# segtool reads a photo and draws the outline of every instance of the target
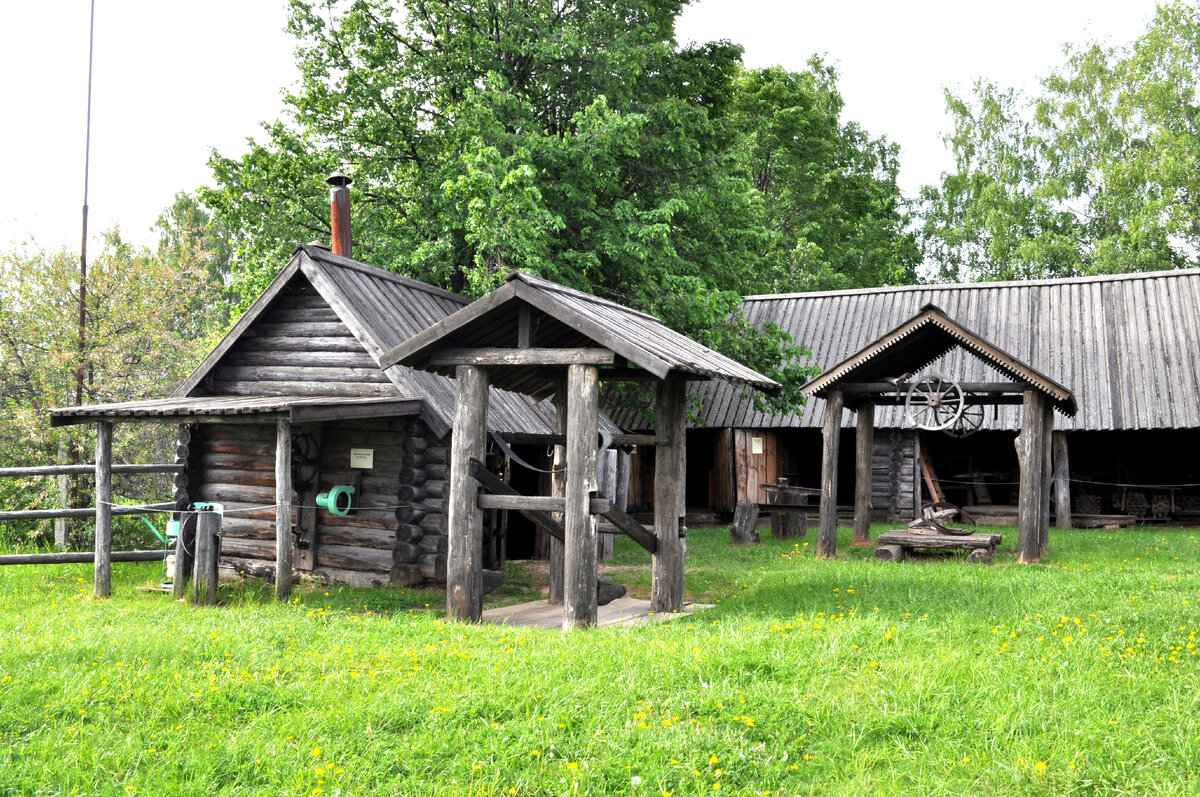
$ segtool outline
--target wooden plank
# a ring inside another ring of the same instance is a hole
[[[407,365],[414,365],[423,351],[463,325],[487,313],[516,296],[515,282],[510,282],[477,301],[457,311],[450,316],[432,325],[411,338],[379,356],[381,367],[386,368],[396,364]]]
[[[872,506],[872,455],[874,444],[874,427],[875,405],[870,403],[864,403],[857,408],[855,445],[856,449],[854,527],[853,544],[867,544],[870,540],[870,518]]]
[[[967,535],[918,534],[899,530],[890,530],[879,535],[878,542],[881,546],[888,545],[900,545],[907,548],[936,549],[974,549],[978,548],[993,549],[1002,541],[1002,535],[991,533],[978,533]]]
[[[485,457],[488,407],[488,375],[486,369],[465,364],[456,368],[456,396],[452,440],[448,521],[449,547],[445,565],[447,584],[447,617],[462,621],[479,622],[482,611],[482,532],[483,514],[477,503],[478,483],[470,476],[470,462]]]
[[[1053,461],[1052,454],[1053,427],[1054,423],[1053,412],[1053,406],[1048,401],[1043,410],[1044,428],[1042,450],[1042,485],[1041,514],[1039,524],[1039,555],[1045,552],[1049,545],[1050,505],[1054,489],[1052,466]]]
[[[1058,529],[1072,529],[1069,460],[1069,454],[1066,433],[1062,431],[1054,431],[1053,436],[1053,475],[1055,491],[1056,525]]]
[[[225,396],[248,396],[285,397],[295,396],[316,397],[394,397],[397,393],[395,386],[389,382],[385,383],[339,382],[318,382],[300,383],[289,381],[271,380],[267,381],[221,380],[213,380],[212,389],[214,394]]]
[[[308,350],[244,350],[239,345],[229,356],[225,365],[240,367],[306,367],[371,369],[378,373],[382,373],[373,359],[352,339],[355,344],[355,350],[327,352]]]
[[[429,358],[429,365],[436,366],[478,365],[483,366],[589,365],[612,365],[615,359],[614,353],[604,348],[522,348],[516,349],[494,348],[443,348]]]
[[[656,612],[679,612],[683,609],[685,545],[683,534],[684,501],[686,481],[686,462],[685,451],[687,408],[686,387],[684,380],[672,375],[658,384],[656,398],[656,433],[670,443],[657,446],[654,486],[654,520],[657,548],[652,558],[651,608]]]
[[[112,514],[112,423],[102,421],[97,424],[95,463],[95,499],[96,503],[95,520],[94,580],[94,596],[105,598],[111,595]]]
[[[388,378],[377,368],[290,366],[239,366],[221,365],[214,372],[214,380],[236,382],[268,382],[272,381],[306,383],[325,383],[330,382],[391,384]]]
[[[933,467],[932,462],[926,450],[922,446],[919,459],[920,472],[926,488],[929,492],[931,501],[937,502],[941,502],[945,501],[945,497]]]
[[[275,555],[276,565],[275,593],[277,600],[286,601],[290,596],[293,567],[292,528],[292,506],[293,492],[291,470],[292,450],[290,420],[279,418],[276,425],[275,467],[276,485],[275,489],[276,521]]]
[[[879,394],[894,395],[898,392],[905,394],[911,389],[913,383],[907,382],[895,383],[881,382],[848,383],[842,382],[837,384],[847,398]],[[1023,394],[1026,390],[1035,389],[1032,384],[1020,382],[961,382],[960,386],[964,393],[972,393],[988,395]]]
[[[1020,450],[1020,459],[1018,562],[1023,563],[1036,562],[1040,555],[1040,524],[1042,515],[1041,504],[1044,499],[1043,456],[1045,429],[1044,417],[1045,397],[1040,391],[1031,390],[1024,394],[1024,406],[1022,416],[1022,430],[1019,438]]]
[[[424,411],[424,400],[416,398],[390,398],[386,399],[320,406],[298,404],[291,406],[292,423],[305,423],[418,415]]]
[[[838,468],[838,460],[843,399],[842,393],[838,390],[831,390],[826,397],[826,409],[823,428],[822,479],[819,512],[819,526],[816,553],[818,557],[828,558],[836,555]]]
[[[273,352],[314,353],[318,352],[339,353],[367,356],[364,348],[347,329],[342,334],[331,336],[312,336],[300,337],[289,335],[259,335],[252,338],[245,338],[238,342],[237,350],[241,354],[256,352]]]
[[[573,364],[568,367],[567,392],[566,465],[564,527],[564,630],[593,626],[596,622],[598,606],[596,588],[598,573],[597,550],[597,520],[591,509],[591,497],[598,489],[597,452],[599,410],[599,375],[595,365]]]

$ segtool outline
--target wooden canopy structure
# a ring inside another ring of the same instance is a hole
[[[956,348],[964,350],[1012,381],[961,384],[966,404],[1022,404],[1022,429],[1018,444],[1020,468],[1018,555],[1021,563],[1035,562],[1048,544],[1051,446],[1054,409],[1071,417],[1078,410],[1073,392],[954,321],[936,306],[927,303],[918,314],[809,382],[802,389],[803,393],[825,399],[818,555],[829,557],[836,553],[838,444],[843,408],[857,412],[854,527],[856,542],[868,539],[871,486],[871,462],[875,405],[902,404],[912,376]]]
[[[773,393],[780,384],[667,328],[656,318],[605,300],[518,272],[510,275],[503,286],[382,355],[382,368],[395,363],[456,378],[456,398],[451,447],[448,520],[447,611],[449,618],[478,622],[482,612],[482,509],[499,508],[521,511],[561,541],[564,628],[592,626],[597,620],[597,515],[602,515],[649,550],[653,556],[652,611],[677,612],[683,607],[686,381],[719,378]],[[610,381],[654,381],[657,386],[655,435],[625,435],[623,442],[656,446],[654,534],[650,536],[640,525],[596,497],[600,381]],[[539,398],[554,395],[557,409],[555,497],[506,495],[481,465],[486,445],[489,385]],[[562,512],[561,524],[544,512]]]

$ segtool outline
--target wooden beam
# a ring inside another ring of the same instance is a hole
[[[838,460],[843,402],[843,395],[840,390],[829,391],[826,397],[826,409],[823,430],[822,469],[818,535],[816,553],[817,557],[828,558],[836,555],[838,468]]]
[[[565,444],[565,434],[529,433],[502,433],[503,440],[510,444],[561,445]],[[611,443],[612,447],[639,446],[650,446],[667,445],[669,441],[657,435],[645,434],[618,433],[611,435]]]
[[[561,378],[556,381],[553,402],[555,409],[555,441],[551,463],[551,493],[556,496],[565,496],[565,485],[567,410],[568,397],[566,380]],[[552,605],[562,605],[564,598],[564,551],[565,529],[562,536],[549,539],[549,570],[548,603]],[[562,513],[555,513],[554,517],[560,525],[565,521]]]
[[[518,334],[517,347],[523,349],[527,349],[532,347],[533,333],[532,313],[531,308],[527,305],[522,304],[518,310]]]
[[[292,457],[291,422],[287,418],[279,417],[276,423],[275,477],[276,495],[276,512],[275,545],[276,551],[275,594],[278,601],[287,601],[290,596],[293,565],[292,514],[293,491],[291,462]],[[201,534],[198,527],[197,538]]]
[[[872,465],[874,422],[875,409],[873,404],[865,404],[857,409],[855,442],[856,450],[854,527],[853,538],[854,544],[864,544],[870,541],[870,520],[872,485]]]
[[[308,405],[298,404],[291,407],[290,416],[293,424],[312,423],[328,421],[418,415],[424,411],[424,400],[417,398],[403,398],[385,401],[326,405]]]
[[[483,512],[478,505],[478,482],[470,476],[470,460],[483,460],[486,450],[489,378],[486,369],[473,365],[459,365],[456,370],[456,397],[451,447],[449,501],[447,522],[448,544],[446,572],[447,584],[447,616],[451,619],[475,623],[481,619],[483,590],[482,575]]]
[[[493,348],[445,348],[430,356],[429,365],[435,367],[467,365],[484,366],[508,366],[585,365],[611,365],[616,357],[612,351],[600,348],[525,348],[515,349]]]
[[[847,397],[875,394],[884,394],[907,393],[912,387],[912,382],[891,383],[891,382],[838,383],[837,387]],[[1021,394],[1028,390],[1036,389],[1031,385],[1026,383],[1012,382],[960,382],[959,385],[965,393],[975,393],[987,395],[998,395],[1014,393]]]
[[[564,630],[594,626],[597,619],[597,520],[590,510],[590,499],[597,489],[597,449],[599,406],[599,385],[598,370],[595,365],[573,364],[568,368],[567,391],[568,398],[564,529]]]
[[[1053,477],[1055,489],[1056,527],[1060,529],[1072,529],[1072,523],[1069,463],[1069,455],[1066,435],[1065,431],[1054,431],[1052,436],[1053,454]]]
[[[1042,448],[1042,485],[1041,512],[1039,527],[1039,556],[1047,550],[1049,544],[1050,510],[1050,505],[1054,487],[1052,467],[1052,448],[1054,416],[1053,405],[1047,402],[1043,409],[1044,433]]]
[[[1018,552],[1018,562],[1023,563],[1036,562],[1040,555],[1041,535],[1040,526],[1042,515],[1041,504],[1045,497],[1045,485],[1043,474],[1045,423],[1044,419],[1045,397],[1040,391],[1031,390],[1025,392],[1020,441],[1020,462]]]
[[[520,494],[502,494],[498,495],[479,495],[478,504],[481,509],[491,509],[517,511],[527,510],[549,512],[560,512],[565,511],[565,497],[553,496],[528,496]],[[611,509],[612,503],[608,498],[592,497],[589,504],[591,513],[603,515]]]
[[[516,491],[497,476],[486,469],[484,465],[477,460],[473,460],[470,469],[470,475],[485,489],[495,495],[519,495]],[[517,509],[518,512],[544,530],[554,539],[561,544],[564,534],[562,524],[544,512],[533,510]]]
[[[96,517],[97,508],[72,508],[74,509],[18,510],[0,512],[0,521],[11,520],[29,520],[59,518]],[[109,513],[112,516],[145,515],[156,511],[173,509],[175,505],[172,501],[154,504],[133,506],[109,506]]]
[[[620,531],[628,536],[653,555],[656,551],[658,546],[657,537],[643,526],[623,511],[612,505],[608,510],[600,514],[608,520]]]
[[[94,593],[96,597],[108,598],[111,594],[112,514],[112,423],[102,421],[97,424],[95,463],[95,499],[96,503],[95,518]]]
[[[174,573],[172,581],[172,595],[174,599],[179,600],[186,597],[186,588],[192,574],[195,548],[194,543],[197,518],[195,512],[182,513],[179,534],[176,540]]]
[[[686,476],[685,438],[687,414],[687,401],[684,380],[673,375],[658,383],[656,402],[657,435],[664,442],[657,446],[654,482],[654,513],[657,548],[652,558],[651,610],[655,612],[679,612],[683,609],[684,587],[685,544],[682,533]]]

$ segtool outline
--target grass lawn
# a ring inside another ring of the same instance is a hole
[[[877,563],[842,530],[837,561],[815,561],[811,544],[767,540],[756,548],[729,549],[727,529],[689,532],[688,598],[718,604],[715,610],[667,623],[575,633],[467,626],[442,622],[443,596],[433,591],[301,588],[292,604],[276,606],[263,584],[222,588],[222,607],[198,608],[134,589],[158,581],[161,564],[115,564],[113,599],[91,599],[91,566],[4,568],[0,575],[0,794],[260,794],[264,795],[469,794],[789,795],[1200,794],[1200,660],[1196,646],[1200,600],[1200,531],[1053,532],[1044,566],[1017,566],[1013,529],[992,565],[969,565],[958,559]],[[645,556],[628,544],[618,544],[616,579],[643,596],[650,586]],[[525,600],[537,582],[533,570],[514,566],[496,601]]]

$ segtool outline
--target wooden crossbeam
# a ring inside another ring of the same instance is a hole
[[[620,531],[628,536],[646,550],[652,554],[657,551],[658,543],[656,536],[627,514],[615,507],[610,506],[608,510],[600,513]]]
[[[478,499],[478,506],[482,509],[513,510],[513,511],[530,510],[549,512],[565,512],[565,498],[560,496],[526,496],[515,492],[511,494],[489,495],[480,495]],[[611,501],[605,498],[592,497],[590,501],[590,513],[603,515],[611,509]]]
[[[478,460],[472,459],[470,464],[469,473],[481,486],[495,495],[521,495],[490,471]],[[528,509],[515,509],[560,542],[564,539],[564,530],[562,525],[543,511]]]
[[[616,355],[610,350],[598,348],[531,348],[514,349],[498,348],[446,348],[431,356],[430,366],[458,366],[463,365],[490,366],[595,365],[613,365]]]

